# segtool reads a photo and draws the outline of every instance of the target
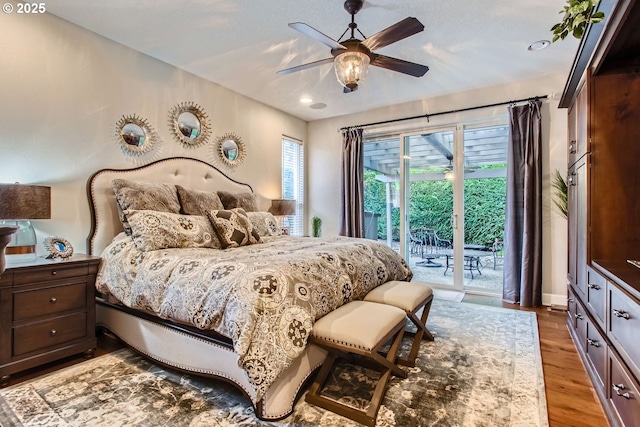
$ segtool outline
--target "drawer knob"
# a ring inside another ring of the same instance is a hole
[[[57,298],[55,297],[51,297],[50,299],[50,303],[53,304],[55,304],[57,302]]]
[[[599,347],[600,345],[598,341],[591,339],[588,338],[587,340],[588,344],[595,347]]]
[[[612,384],[612,387],[616,394],[618,396],[622,397],[626,399],[630,399],[630,394],[627,392],[621,393],[621,390],[625,390],[625,388],[624,384]]]
[[[590,289],[599,290],[602,288],[599,285],[595,284],[589,284],[588,287]]]
[[[55,270],[53,270],[52,273],[52,275],[57,275],[57,271]]]
[[[615,317],[627,319],[627,320],[630,319],[630,315],[626,312],[624,310],[614,309],[613,308],[613,313]]]
[[[53,328],[50,332],[50,334],[52,337],[56,335],[57,333],[58,332],[54,329]]]

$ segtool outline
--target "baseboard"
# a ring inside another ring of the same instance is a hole
[[[567,296],[562,294],[551,294],[543,293],[542,298],[542,302],[544,306],[556,306],[567,307]]]

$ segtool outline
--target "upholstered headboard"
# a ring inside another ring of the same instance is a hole
[[[195,159],[182,157],[176,157],[157,161],[144,166],[130,169],[102,169],[93,174],[88,180],[87,189],[92,218],[92,229],[88,239],[88,252],[93,255],[100,255],[116,235],[124,230],[119,218],[117,203],[111,185],[112,180],[118,178],[139,181],[147,181],[171,184],[177,184],[189,189],[212,191],[222,190],[233,192],[253,192],[251,186],[231,179],[215,167],[203,161]]]

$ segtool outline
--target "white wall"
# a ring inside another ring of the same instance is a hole
[[[147,119],[163,141],[153,159],[184,155],[214,163],[213,140],[227,132],[234,132],[246,142],[247,156],[245,163],[230,173],[234,179],[251,184],[255,192],[267,199],[281,197],[281,135],[285,134],[305,140],[307,127],[306,122],[243,96],[102,37],[51,15],[18,15],[0,14],[0,183],[44,184],[52,187],[52,220],[33,221],[40,243],[46,235],[65,237],[78,252],[86,252],[86,239],[90,230],[90,218],[85,186],[90,174],[102,168],[123,168],[137,165],[122,153],[113,136],[116,122],[124,115],[136,114]],[[212,135],[207,146],[186,150],[172,138],[168,124],[168,113],[175,104],[192,100],[207,112],[211,123]],[[45,252],[40,244],[39,253]]]
[[[500,86],[459,93],[378,109],[363,113],[317,121],[309,122],[307,155],[308,175],[308,218],[318,215],[323,221],[323,235],[336,235],[339,230],[341,140],[340,127],[460,109],[541,95],[557,94],[562,92],[566,79],[566,75],[555,75],[542,78],[511,83]],[[550,198],[550,173],[557,169],[564,173],[566,168],[567,111],[558,109],[558,95],[543,102],[543,199],[545,203],[543,214],[543,304],[566,304],[567,244],[567,222],[553,210]],[[435,117],[429,121],[421,119],[386,125],[385,129],[403,129],[436,126],[459,122],[481,120],[507,114],[507,105]]]

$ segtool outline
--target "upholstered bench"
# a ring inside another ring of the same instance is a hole
[[[427,283],[420,282],[390,281],[372,290],[364,297],[365,301],[373,302],[390,305],[401,309],[405,311],[406,315],[417,328],[412,345],[411,349],[407,358],[401,358],[399,355],[395,362],[401,365],[414,367],[421,341],[424,337],[429,340],[433,341],[434,337],[427,328],[426,324],[433,298],[433,293],[432,289]],[[423,307],[422,313],[419,319],[417,313]]]
[[[314,323],[310,341],[328,350],[328,355],[317,376],[306,395],[306,402],[316,405],[365,425],[374,426],[377,414],[385,393],[391,373],[406,379],[407,373],[394,363],[403,335],[406,324],[406,315],[404,311],[394,306],[362,301],[352,301],[329,313]],[[367,408],[363,410],[341,403],[322,395],[322,389],[338,357],[342,358],[350,362],[378,370],[381,374],[376,385],[370,402]],[[385,357],[380,353],[380,349],[392,340],[390,349]]]

